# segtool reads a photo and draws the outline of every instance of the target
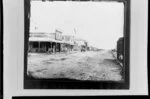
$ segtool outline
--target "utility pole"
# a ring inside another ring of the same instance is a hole
[[[76,36],[76,29],[74,27],[74,32]]]

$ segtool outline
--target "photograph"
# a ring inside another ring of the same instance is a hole
[[[3,80],[0,92],[1,92],[1,97],[5,99],[18,98],[34,98],[67,97],[102,96],[125,96],[144,95],[148,95],[148,66],[147,62],[148,44],[148,0],[2,0],[2,9],[0,11],[3,15],[0,18],[2,19],[3,25],[0,29],[3,32],[4,38],[3,42],[4,46],[3,51],[4,64],[2,67],[0,75],[2,75],[1,79]]]
[[[37,89],[60,88],[64,88],[68,89],[67,85],[71,87],[68,88],[87,89],[90,88],[106,88],[115,89],[119,88],[124,89],[128,89],[129,87],[129,35],[129,13],[127,4],[128,4],[126,0],[95,0],[81,1],[83,0],[72,1],[68,0],[64,1],[42,0],[25,0],[25,55],[24,78],[24,88],[31,89]]]

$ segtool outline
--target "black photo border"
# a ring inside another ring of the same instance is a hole
[[[1,0],[0,3],[0,98],[3,98],[3,0]]]
[[[130,0],[71,0],[74,1],[90,1],[97,2],[106,1],[111,2],[109,1],[123,2],[124,4],[124,41],[124,61],[124,67],[123,67],[125,71],[124,72],[125,77],[123,82],[109,81],[82,81],[63,79],[34,79],[27,76],[27,62],[28,46],[29,30],[30,22],[29,18],[30,14],[30,0],[24,0],[24,23],[25,27],[24,36],[25,40],[24,38],[24,89],[124,89],[129,90],[130,88],[130,67],[129,69],[130,61]],[[44,1],[56,1],[54,0],[41,0]],[[58,0],[61,1],[68,1],[66,0]],[[35,0],[37,1],[39,0]]]

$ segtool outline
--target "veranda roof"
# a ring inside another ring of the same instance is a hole
[[[41,42],[52,42],[61,43],[65,43],[63,41],[59,41],[51,38],[42,37],[44,38],[40,37],[29,37],[29,41],[33,41],[36,42],[34,41]]]

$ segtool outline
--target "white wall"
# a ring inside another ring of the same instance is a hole
[[[131,0],[131,61],[130,68],[131,78],[130,76],[131,81],[131,85],[130,90],[112,90],[114,91],[108,90],[56,90],[24,90],[23,87],[23,77],[24,55],[24,3],[23,5],[24,0],[3,0],[4,6],[4,84],[4,98],[7,99],[13,97],[11,96],[39,95],[43,96],[46,95],[75,95],[73,94],[80,95],[124,95],[128,94],[131,95],[135,95],[139,94],[144,95],[148,94],[147,87],[148,89],[147,82],[147,67],[146,69],[147,63],[146,57],[147,55],[147,21],[148,23],[147,16],[148,0]]]

